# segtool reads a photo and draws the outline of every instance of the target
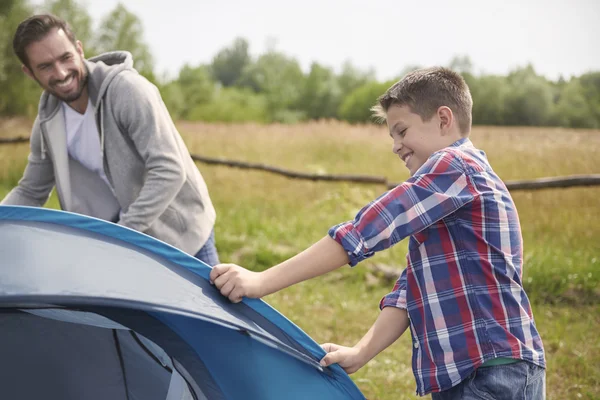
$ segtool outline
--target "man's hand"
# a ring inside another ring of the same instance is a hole
[[[221,294],[229,298],[230,302],[237,303],[241,301],[243,297],[258,298],[263,296],[262,274],[247,270],[240,266],[233,264],[219,264],[213,268],[210,274],[210,281],[220,290]]]
[[[363,359],[358,348],[354,347],[346,347],[331,343],[322,344],[322,347],[327,353],[320,362],[320,365],[325,367],[336,363],[340,365],[348,374],[352,374],[361,368],[366,363]]]

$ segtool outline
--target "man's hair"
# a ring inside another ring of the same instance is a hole
[[[75,36],[67,22],[51,14],[41,14],[32,16],[21,22],[17,28],[13,40],[13,49],[16,55],[23,64],[30,68],[26,52],[26,48],[32,43],[42,40],[48,33],[54,29],[62,29],[70,41],[75,45],[76,41]]]
[[[445,106],[449,107],[456,117],[460,131],[464,136],[470,132],[472,120],[472,99],[469,88],[462,76],[451,70],[441,67],[419,69],[409,73],[387,90],[385,94],[378,98],[378,103],[371,109],[375,117],[385,121],[388,109],[393,105],[408,106],[412,112],[419,115],[424,122],[431,119],[440,107]]]

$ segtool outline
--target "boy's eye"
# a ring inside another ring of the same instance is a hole
[[[401,130],[399,135],[402,137],[404,137],[406,133],[407,129],[406,127],[405,129]]]

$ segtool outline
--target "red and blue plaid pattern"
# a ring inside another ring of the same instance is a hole
[[[476,149],[469,139],[465,138],[434,154],[410,179],[387,192],[361,210],[354,220],[332,227],[328,234],[347,250],[352,266],[409,236],[407,267],[402,273],[391,292],[381,300],[380,308],[390,306],[406,309],[409,315],[413,346],[412,366],[417,385],[417,393],[423,395],[448,389],[462,381],[484,362],[497,357],[508,357],[525,360],[545,368],[545,358],[542,342],[535,325],[529,301],[522,287],[523,250],[519,219],[515,205],[505,185],[490,167],[484,152]]]

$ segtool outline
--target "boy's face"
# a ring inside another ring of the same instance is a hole
[[[424,122],[419,115],[412,112],[408,106],[391,105],[387,111],[387,122],[390,134],[393,140],[393,152],[399,156],[405,164],[409,171],[411,176],[422,166],[433,153],[449,145],[448,140],[444,126],[443,118],[437,113],[428,121]]]

